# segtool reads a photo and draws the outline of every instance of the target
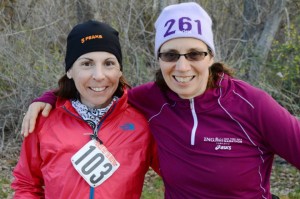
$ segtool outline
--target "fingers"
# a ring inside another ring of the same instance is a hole
[[[31,104],[30,105],[23,119],[22,124],[21,134],[25,137],[26,137],[31,133],[34,131],[36,120],[40,112],[43,111],[43,116],[47,117],[52,107],[50,104],[47,104],[43,102],[35,102]]]
[[[43,108],[42,114],[44,117],[48,117],[49,114],[52,108],[52,106],[51,105],[47,103],[45,106],[44,110]]]
[[[29,108],[30,112],[29,110],[28,113],[30,113],[28,117],[30,118],[28,118],[29,124],[29,132],[27,133],[32,133],[35,127],[36,121],[37,118],[39,113],[42,109],[41,108],[36,111],[31,109],[30,111],[30,107]]]
[[[27,137],[28,136],[29,126],[28,116],[29,115],[25,114],[22,122],[21,133],[24,137]]]

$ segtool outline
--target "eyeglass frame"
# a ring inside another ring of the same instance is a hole
[[[191,52],[190,52],[183,54],[171,52],[162,52],[158,53],[158,56],[162,61],[167,62],[177,62],[181,56],[183,56],[189,61],[200,61],[204,59],[208,54],[211,54],[208,52],[197,51],[193,51]],[[176,60],[172,61],[168,61],[161,58],[161,55],[164,54],[168,54],[168,53],[176,55]],[[202,56],[202,59],[198,60],[191,59],[189,56],[191,53],[198,53],[201,58]]]

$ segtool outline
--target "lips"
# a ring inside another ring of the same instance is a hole
[[[180,83],[186,83],[191,81],[194,77],[195,76],[188,76],[184,77],[180,76],[173,76],[176,81]]]

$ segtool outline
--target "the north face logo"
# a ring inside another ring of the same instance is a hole
[[[133,123],[125,123],[124,125],[120,126],[121,129],[126,131],[127,130],[135,130],[135,127]]]

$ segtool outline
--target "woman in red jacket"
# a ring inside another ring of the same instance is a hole
[[[156,149],[145,118],[134,108],[127,104],[127,90],[129,86],[122,75],[122,55],[117,31],[106,24],[95,21],[88,21],[74,27],[67,37],[67,48],[65,60],[65,69],[66,73],[59,81],[59,89],[55,92],[58,97],[56,106],[47,119],[39,116],[35,132],[23,141],[20,159],[13,173],[15,178],[12,184],[15,194],[14,198],[54,198],[58,199],[75,198],[81,199],[88,198],[98,198],[107,199],[118,198],[127,199],[140,198],[145,174],[151,164],[156,171],[157,165],[155,157]]]

